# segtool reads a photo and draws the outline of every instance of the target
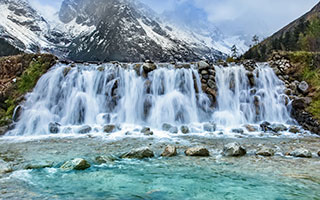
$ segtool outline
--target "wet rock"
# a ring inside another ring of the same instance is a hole
[[[177,155],[177,151],[175,146],[169,145],[167,145],[165,149],[161,155],[161,156],[166,157],[170,157],[175,156]]]
[[[209,132],[214,132],[216,129],[216,125],[212,123],[205,123],[203,126],[203,130]]]
[[[116,131],[116,126],[112,124],[104,126],[104,128],[103,128],[105,133],[111,133],[115,131]]]
[[[296,126],[290,126],[289,129],[290,134],[291,133],[295,133],[295,134],[300,132],[300,129]]]
[[[300,83],[299,83],[298,87],[298,91],[302,93],[303,94],[307,94],[309,86],[307,82],[303,81]]]
[[[65,162],[60,168],[62,169],[69,170],[84,170],[88,168],[90,168],[91,165],[85,160],[81,158],[76,158],[70,161]]]
[[[67,67],[65,68],[64,68],[63,72],[63,76],[66,77],[71,70],[71,67]]]
[[[317,153],[320,158],[320,151]]]
[[[207,84],[209,88],[214,89],[216,89],[216,85],[214,81],[212,80],[208,80]]]
[[[178,133],[178,128],[174,126],[172,127],[171,127],[169,131],[170,133],[174,133],[174,134]]]
[[[162,130],[165,131],[169,131],[173,126],[171,124],[165,123],[163,124],[162,125]]]
[[[142,67],[144,75],[144,77],[147,77],[148,73],[149,73],[157,69],[157,67],[154,63],[148,62],[149,63],[144,63]]]
[[[8,126],[2,126],[4,127],[0,127],[0,136],[5,134],[9,129]]]
[[[257,151],[256,154],[256,155],[265,156],[274,156],[275,152],[274,149],[267,147],[263,147]]]
[[[129,152],[122,155],[121,158],[127,158],[131,159],[133,158],[138,159],[149,158],[154,157],[154,155],[153,151],[152,151],[147,147],[143,147],[141,148],[135,149]]]
[[[84,125],[80,127],[77,132],[81,134],[86,134],[91,132],[92,130],[92,128],[88,125]]]
[[[244,130],[240,128],[236,129],[234,129],[230,130],[234,133],[236,133],[243,134],[244,132]]]
[[[119,158],[115,156],[111,155],[107,156],[99,156],[95,158],[95,160],[98,164],[102,164],[117,161],[115,160],[119,160]]]
[[[293,151],[290,153],[288,154],[291,156],[296,157],[307,158],[311,158],[312,156],[312,154],[309,150],[301,148],[299,149],[297,149]]]
[[[284,131],[288,130],[287,129],[287,127],[282,124],[273,124],[267,128],[276,133]]]
[[[14,122],[17,122],[19,119],[21,115],[23,110],[22,106],[18,105],[15,109],[13,114],[12,119]]]
[[[36,163],[32,163],[25,165],[24,169],[40,169],[53,167],[53,162],[43,161],[45,162]]]
[[[269,128],[269,127],[271,124],[269,122],[265,121],[261,123],[260,126],[262,131],[267,132]]]
[[[246,153],[245,147],[244,149],[240,144],[235,142],[236,143],[230,143],[224,146],[223,151],[223,155],[226,156],[231,156],[235,157],[240,156],[244,156]]]
[[[210,66],[207,62],[203,61],[199,61],[198,64],[198,68],[199,70],[208,69]]]
[[[59,123],[55,122],[56,123],[49,123],[48,127],[49,131],[49,133],[53,133],[54,134],[59,133],[60,129],[60,125],[61,126]]]
[[[0,160],[0,175],[3,174],[12,172],[13,170],[10,165],[6,162],[2,160]]]
[[[184,125],[180,127],[180,129],[183,134],[186,134],[190,132],[189,127],[185,125]]]
[[[207,75],[209,72],[206,70],[202,70],[201,73],[201,75]]]
[[[206,157],[210,155],[208,149],[207,149],[203,147],[191,147],[193,148],[189,148],[185,151],[185,155],[190,156],[197,156]]]
[[[154,134],[149,127],[146,127],[142,128],[142,130],[140,132],[147,136],[153,135]]]
[[[248,129],[246,130],[250,132],[254,132],[258,131],[258,127],[256,127],[252,125],[245,125],[245,128]]]

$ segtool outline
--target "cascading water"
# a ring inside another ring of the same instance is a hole
[[[287,105],[289,100],[287,96],[284,93],[285,86],[278,78],[273,71],[268,65],[262,64],[252,72],[247,71],[243,66],[222,67],[218,66],[215,67],[216,75],[216,82],[218,90],[218,100],[217,98],[218,105],[216,111],[214,112],[213,119],[217,124],[224,126],[238,127],[242,124],[253,124],[262,121],[266,121],[280,123],[286,123],[291,120]]]
[[[163,123],[169,123],[175,125],[183,124],[200,123],[211,117],[210,116],[209,100],[201,90],[199,77],[196,69],[175,69],[170,65],[160,68],[149,73],[147,79],[139,76],[132,66],[126,69],[114,64],[107,64],[100,66],[94,65],[86,66],[82,65],[72,68],[60,64],[56,66],[39,80],[37,85],[32,93],[28,95],[21,118],[14,130],[8,133],[12,135],[31,135],[44,134],[48,133],[48,125],[53,122],[61,125],[60,132],[64,133],[77,132],[76,128],[71,127],[85,124],[94,127],[96,131],[101,131],[103,125],[110,124],[120,124],[147,125],[156,128],[160,128]]]
[[[224,67],[216,66],[217,106],[213,108],[209,99],[206,94],[202,92],[200,77],[195,65],[190,68],[175,69],[173,65],[167,64],[158,65],[156,69],[144,75],[143,68],[136,69],[136,64],[121,66],[119,64],[87,65],[78,64],[74,67],[58,64],[42,77],[38,82],[33,92],[27,95],[27,100],[24,104],[22,113],[15,129],[10,131],[7,135],[42,135],[51,133],[50,124],[56,124],[60,130],[54,130],[53,133],[79,133],[79,128],[84,125],[90,125],[90,132],[103,132],[104,125],[113,124],[123,130],[130,126],[132,132],[138,127],[147,126],[159,131],[164,123],[168,123],[174,126],[186,125],[190,127],[191,132],[198,133],[207,131],[203,125],[214,123],[218,125],[218,131],[231,127],[240,127],[245,124],[254,124],[266,120],[272,122],[286,123],[290,118],[286,101],[286,97],[283,93],[284,85],[276,76],[269,66],[260,66],[252,72],[247,71],[243,66]]]

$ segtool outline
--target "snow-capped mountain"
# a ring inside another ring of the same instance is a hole
[[[148,59],[156,61],[171,61],[175,60],[184,61],[191,61],[198,60],[203,58],[213,60],[225,57],[228,49],[234,44],[226,44],[221,33],[213,26],[207,29],[196,28],[192,29],[181,26],[177,26],[176,23],[158,15],[145,5],[135,0],[64,0],[56,20],[51,20],[45,19],[34,9],[30,5],[26,0],[0,0],[0,38],[4,38],[9,42],[21,50],[29,52],[45,51],[57,54],[59,56],[74,60],[89,61],[110,61],[114,60],[123,61],[142,61]]]

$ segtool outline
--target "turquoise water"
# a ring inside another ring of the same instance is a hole
[[[142,160],[123,160],[101,165],[94,165],[90,168],[84,171],[64,171],[57,168],[51,168],[32,170],[27,170],[15,172],[6,181],[1,183],[0,189],[9,188],[14,188],[28,199],[117,199],[121,200],[142,199],[229,199],[257,200],[262,199],[287,200],[294,199],[320,199],[320,182],[313,180],[292,178],[276,173],[259,173],[251,171],[240,165],[213,161],[208,158],[187,158],[179,155],[178,157],[165,159],[161,158]],[[7,194],[3,194],[3,198],[9,198],[10,190]],[[19,200],[19,193],[12,196]],[[13,184],[16,186],[9,186]]]

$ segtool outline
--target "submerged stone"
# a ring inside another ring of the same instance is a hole
[[[174,134],[178,133],[178,128],[174,126],[172,127],[171,127],[169,131],[170,133],[174,133]]]
[[[45,161],[46,162],[34,163],[33,163],[25,165],[25,167],[23,168],[28,169],[40,169],[53,167],[53,162],[49,162]]]
[[[234,133],[236,133],[243,134],[244,132],[244,130],[240,128],[236,129],[234,129],[230,130]]]
[[[177,155],[177,151],[175,146],[169,145],[167,145],[165,149],[161,155],[161,156],[166,157],[170,157],[175,156]]]
[[[254,132],[258,131],[258,127],[256,127],[252,125],[245,125],[244,127],[248,130],[246,131],[253,132]]]
[[[246,153],[245,147],[244,149],[239,143],[233,142],[235,143],[230,143],[224,146],[223,151],[223,155],[228,156],[233,156],[235,157],[240,156],[244,156]]]
[[[169,131],[173,126],[172,125],[167,123],[163,123],[162,126],[162,130],[165,131]]]
[[[278,133],[279,132],[286,131],[287,129],[287,127],[282,124],[272,124],[271,126],[267,126],[269,127],[267,128],[274,132]]]
[[[2,160],[0,160],[0,174],[8,173],[13,171],[13,170],[10,165],[11,164],[9,164],[6,162]]]
[[[76,158],[70,161],[65,162],[60,168],[62,169],[71,170],[86,170],[84,169],[90,168],[91,165],[85,160],[81,158]]]
[[[207,149],[203,147],[191,147],[193,148],[189,148],[185,151],[185,155],[190,156],[198,156],[205,157],[210,156],[208,149]]]
[[[295,134],[300,132],[300,129],[296,126],[290,126],[289,128],[289,132],[294,133],[295,133]]]
[[[126,153],[121,156],[121,158],[127,158],[131,159],[133,158],[138,159],[149,158],[154,157],[154,155],[153,151],[152,151],[147,147],[141,147],[143,148],[134,149],[129,152]]]
[[[95,160],[98,164],[102,164],[117,161],[115,160],[119,160],[119,158],[115,156],[111,155],[107,155],[109,156],[99,156],[95,158]]]

